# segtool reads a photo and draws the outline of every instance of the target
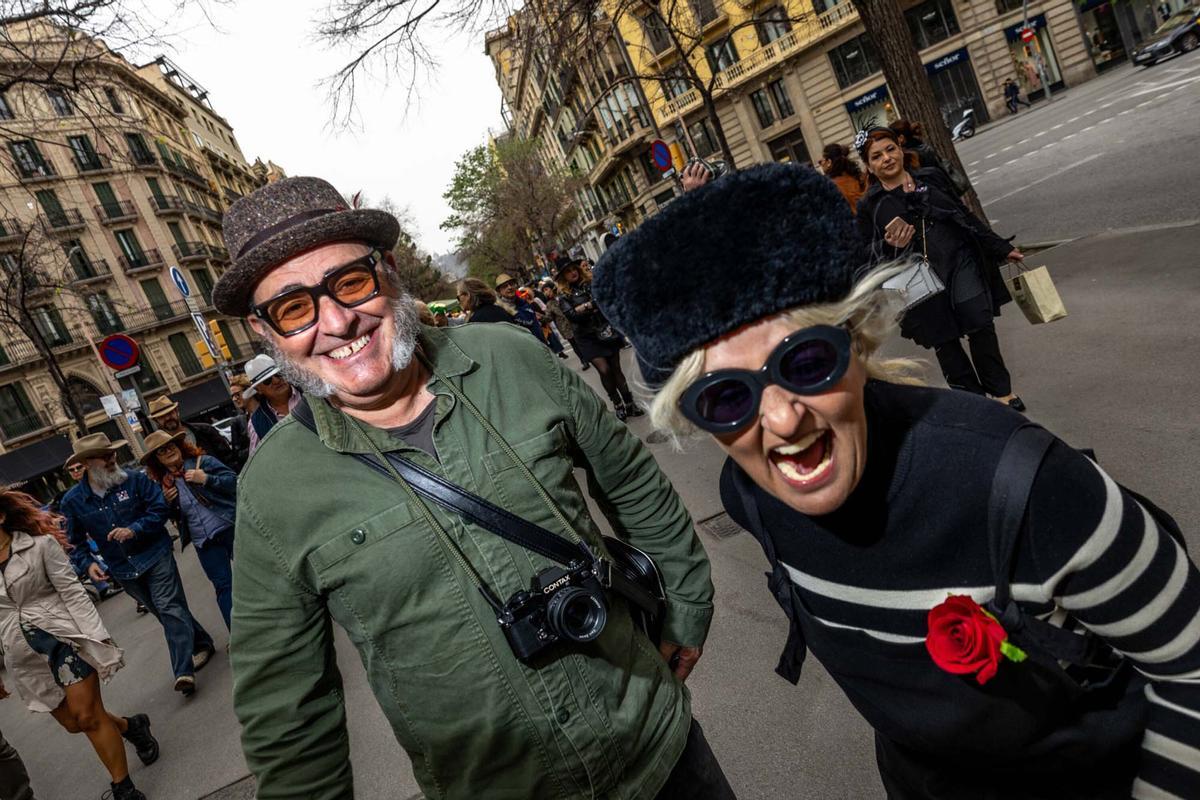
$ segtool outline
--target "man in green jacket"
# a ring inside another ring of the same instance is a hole
[[[215,286],[215,303],[224,314],[245,315],[273,353],[285,378],[306,394],[316,431],[289,416],[267,435],[241,474],[236,534],[232,656],[235,707],[243,728],[243,747],[262,800],[353,797],[342,683],[335,663],[333,622],[343,627],[360,653],[370,685],[427,798],[434,800],[569,798],[733,798],[732,792],[693,719],[684,680],[699,657],[712,615],[710,568],[687,511],[650,455],[582,381],[523,331],[505,326],[422,327],[395,277],[390,249],[400,231],[394,217],[381,211],[347,208],[333,186],[314,178],[288,178],[234,203],[224,219],[224,237],[236,261]],[[480,588],[502,602],[530,586],[530,578],[553,563],[410,494],[403,485],[355,460],[353,453],[395,453],[543,528],[599,546],[600,534],[573,474],[580,467],[615,533],[653,556],[664,574],[668,600],[661,651],[633,626],[625,601],[608,594],[609,619],[598,639],[582,644],[560,642],[527,663],[516,658]]]

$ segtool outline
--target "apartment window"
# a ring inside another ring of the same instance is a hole
[[[2,346],[0,346],[0,365],[7,365],[11,363],[11,360]]]
[[[147,266],[149,262],[146,255],[133,229],[114,230],[114,236],[125,259],[131,267]]]
[[[25,178],[37,175],[49,175],[53,174],[50,170],[36,143],[29,140],[9,142],[8,147],[18,169]]]
[[[154,159],[153,153],[149,149],[143,136],[139,133],[126,133],[124,134],[129,147],[131,156],[135,162],[140,164],[153,163]]]
[[[100,169],[101,161],[88,136],[84,135],[68,136],[68,144],[72,152],[77,168],[82,171]]]
[[[176,222],[167,222],[167,226],[175,243],[183,249],[187,241],[180,225]]]
[[[709,121],[705,118],[687,127],[695,149],[694,156],[702,158],[706,157],[717,151],[716,140]],[[686,144],[687,140],[681,127],[676,123],[675,128],[677,140]]]
[[[68,220],[67,215],[54,190],[40,190],[35,193],[36,199],[42,208],[51,225],[55,227],[62,227],[68,224]]]
[[[1002,16],[1013,11],[1019,10],[1024,7],[1024,0],[996,0],[996,5],[997,13]]]
[[[204,142],[198,133],[192,132],[191,134],[194,142],[197,148],[203,148]]]
[[[727,36],[720,41],[707,46],[705,51],[710,66],[714,72],[719,72],[729,68],[740,59],[731,37]]]
[[[812,164],[806,145],[803,140],[802,134],[796,131],[767,143],[774,161],[781,163]]]
[[[125,109],[116,90],[112,87],[105,86],[104,91],[110,107],[114,113],[121,114],[125,113]]]
[[[139,282],[150,307],[158,320],[165,320],[171,318],[174,313],[158,279],[150,278]]]
[[[158,376],[147,358],[144,351],[139,358],[138,365],[141,368],[139,372],[134,373],[132,377],[138,388],[145,394],[147,394],[163,386],[163,382]]]
[[[20,265],[16,257],[11,253],[5,253],[0,256],[0,265],[2,265],[4,271],[10,275],[14,275],[18,273]]]
[[[925,49],[960,32],[959,24],[949,0],[928,0],[923,3],[906,11],[905,15],[914,42],[918,49]]]
[[[691,5],[694,12],[701,26],[704,26],[718,18],[718,14],[714,0],[692,0]]]
[[[691,84],[681,66],[676,65],[669,70],[664,77],[663,82],[663,90],[667,99],[672,99],[685,93],[691,89]]]
[[[213,280],[210,273],[207,269],[202,268],[198,269],[190,270],[193,281],[199,290],[206,303],[211,304],[212,300]]]
[[[754,107],[761,128],[766,128],[773,124],[775,119],[770,99],[765,88],[752,92],[750,98]]]
[[[786,118],[794,114],[794,110],[782,78],[778,79],[768,84],[768,89],[774,101],[781,119]]]
[[[760,20],[755,24],[760,44],[765,45],[787,34],[792,28],[786,11],[782,6],[776,5],[763,10]]]
[[[106,182],[98,182],[93,184],[93,188],[105,215],[110,218],[123,216],[123,211],[121,205],[110,184]]]
[[[66,344],[71,341],[71,337],[58,309],[52,306],[42,306],[32,310],[31,314],[36,329],[49,346],[53,347]]]
[[[168,342],[174,353],[185,375],[190,377],[204,370],[194,351],[191,343],[184,333],[175,333],[168,336]]]
[[[15,117],[6,95],[2,92],[0,92],[0,119],[14,119]]]
[[[124,326],[120,317],[117,313],[109,296],[105,291],[86,296],[86,304],[100,334],[106,336],[124,330]]]
[[[240,348],[234,337],[233,330],[226,320],[218,320],[218,327],[221,332],[233,361],[241,361],[241,354]]]
[[[829,51],[829,57],[840,87],[844,88],[867,78],[881,70],[879,59],[874,46],[866,35],[863,34]]]
[[[87,256],[80,240],[76,239],[68,239],[62,243],[63,250],[72,269],[77,278],[82,280],[98,276],[95,266]]]
[[[671,47],[671,41],[668,35],[664,21],[657,12],[653,12],[642,18],[643,29],[654,53],[663,53]]]
[[[646,180],[649,185],[653,185],[662,179],[662,173],[654,162],[651,150],[648,148],[642,152],[638,160]]]
[[[70,116],[74,114],[74,109],[70,100],[65,90],[57,88],[47,88],[45,91],[51,107],[54,112],[59,116]]]
[[[30,402],[23,386],[17,382],[0,386],[0,432],[6,440],[31,433],[43,427],[40,417]]]

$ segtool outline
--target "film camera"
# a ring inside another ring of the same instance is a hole
[[[608,614],[603,586],[597,576],[595,562],[578,559],[566,567],[548,567],[534,576],[529,590],[518,592],[509,599],[498,613],[498,621],[515,655],[523,661],[529,660],[548,647],[562,640],[585,643],[596,639],[604,629]]]

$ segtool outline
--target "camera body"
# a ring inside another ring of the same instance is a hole
[[[603,630],[607,620],[607,606],[603,587],[598,579],[594,563],[577,559],[566,568],[555,566],[546,568],[532,578],[530,590],[517,592],[502,607],[497,618],[513,652],[520,660],[527,661],[561,640],[583,643],[595,640]]]
[[[698,157],[692,157],[684,168],[699,163],[709,174],[709,182],[714,181],[728,174],[729,170],[728,163],[723,160],[718,159],[710,160],[705,160]]]

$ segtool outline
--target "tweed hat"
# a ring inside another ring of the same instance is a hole
[[[218,311],[233,316],[248,315],[250,297],[254,287],[272,268],[301,253],[323,244],[344,241],[361,241],[386,250],[395,246],[400,230],[399,222],[391,214],[379,210],[350,208],[334,187],[326,181],[313,177],[291,177],[268,184],[232,204],[224,216],[223,235],[234,262],[214,286],[213,299]]]
[[[148,404],[149,416],[155,418],[166,414],[177,409],[179,404],[175,402],[167,395],[161,395],[153,400]]]
[[[82,463],[85,459],[114,453],[127,444],[123,438],[111,443],[106,433],[101,432],[84,436],[77,439],[72,443],[72,455],[66,463],[67,467],[73,463]]]
[[[726,175],[679,198],[633,231],[619,238],[594,267],[591,295],[606,318],[632,342],[645,380],[650,386],[661,386],[688,353],[746,324],[790,308],[842,299],[850,292],[856,271],[866,261],[855,222],[847,203],[834,183],[808,166],[769,164]]]

